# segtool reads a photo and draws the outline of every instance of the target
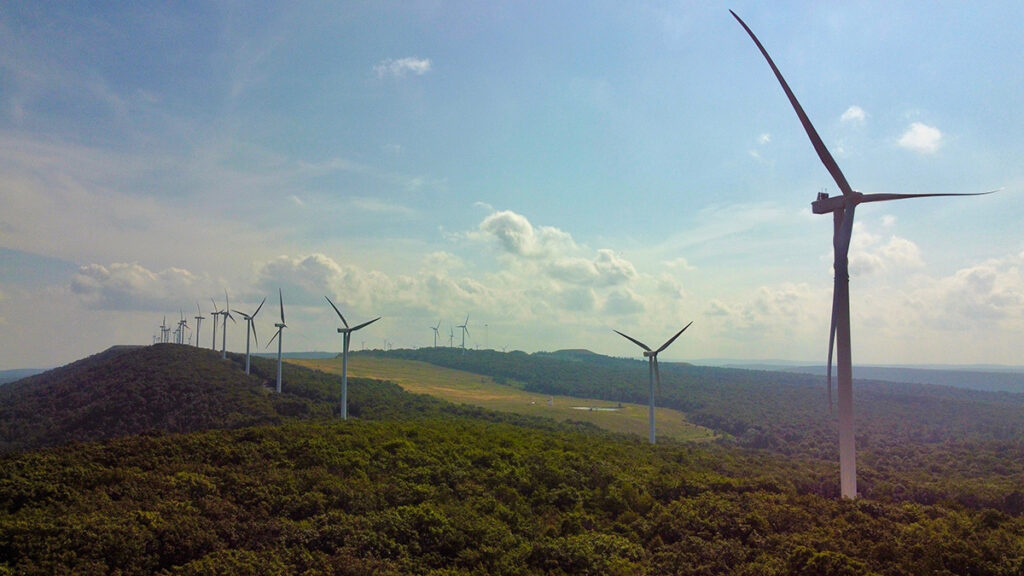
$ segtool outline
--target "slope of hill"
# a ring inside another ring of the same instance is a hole
[[[1024,395],[975,391],[920,384],[899,384],[858,380],[855,384],[860,492],[876,498],[910,499],[927,504],[942,498],[955,498],[967,505],[1001,505],[1005,498],[1015,499],[1024,473]],[[824,383],[815,376],[763,370],[747,370],[661,363],[662,386],[656,403],[686,412],[690,421],[731,436],[741,446],[801,458],[833,463],[838,460],[837,431],[829,413]],[[646,397],[647,366],[641,361],[572,352],[535,354],[445,349],[391,350],[387,355],[424,361],[487,375],[534,392],[601,398],[613,401],[643,402]],[[912,475],[914,485],[904,483]]]
[[[821,481],[823,469],[728,448],[668,444],[655,447],[596,432],[546,431],[527,426],[487,422],[460,414],[401,420],[305,422],[174,436],[139,436],[5,457],[0,472],[0,572],[35,574],[306,574],[555,575],[576,574],[919,575],[932,574],[1011,575],[1024,568],[1024,519],[989,510],[864,501],[846,502],[810,495],[807,486]]]

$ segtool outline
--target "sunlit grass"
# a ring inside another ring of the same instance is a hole
[[[349,358],[348,373],[350,377],[378,379],[393,382],[409,392],[434,396],[454,403],[472,405],[494,410],[555,419],[588,422],[613,432],[648,436],[648,407],[644,405],[530,393],[511,386],[499,384],[489,377],[412,360],[357,355]],[[672,409],[656,407],[655,414],[657,436],[686,441],[715,439],[714,431],[687,422],[684,413]],[[330,373],[340,374],[342,363],[340,359],[293,359],[289,362]]]

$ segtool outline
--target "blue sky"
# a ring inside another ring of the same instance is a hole
[[[613,327],[655,346],[691,320],[695,323],[662,357],[667,360],[718,358],[824,361],[832,285],[830,218],[810,214],[810,203],[821,189],[837,194],[766,63],[727,9],[742,16],[769,50],[854,188],[866,192],[1002,192],[978,198],[932,199],[866,205],[858,211],[851,254],[854,363],[1019,363],[1024,325],[1022,127],[1021,3],[987,4],[608,2],[143,3],[9,2],[0,14],[0,368],[58,365],[119,343],[150,343],[163,317],[204,315],[200,342],[209,345],[211,297],[247,312],[269,298],[256,324],[263,343],[272,335],[277,289],[283,289],[288,319],[285,350],[336,350],[341,344],[326,294],[354,321],[385,317],[353,338],[353,347],[431,346],[437,321],[443,334],[470,315],[468,346],[531,351],[581,347],[624,357],[637,352]],[[228,349],[244,350],[244,324],[229,325]]]

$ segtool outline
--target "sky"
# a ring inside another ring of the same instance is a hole
[[[765,61],[728,9],[742,16],[769,51],[853,187],[864,192],[945,193],[1000,192],[975,198],[936,198],[864,205],[858,210],[850,255],[853,364],[1019,364],[1024,331],[1024,141],[1022,3],[1014,1],[977,4],[920,2],[391,2],[12,2],[0,5],[0,369],[58,366],[118,344],[151,344],[163,321],[190,320],[189,340],[209,347],[213,306],[250,313],[267,298],[255,322],[262,352],[279,320],[278,289],[284,295],[284,351],[341,351],[340,322],[324,297],[329,295],[352,324],[383,317],[353,336],[352,348],[431,347],[438,322],[441,345],[461,345],[460,325],[468,318],[467,348],[534,351],[584,348],[608,355],[639,357],[639,349],[613,332],[616,328],[656,348],[691,320],[691,328],[660,356],[664,362],[722,359],[825,362],[832,289],[831,218],[810,213],[818,192],[838,193]],[[228,323],[227,349],[245,351],[245,325]]]

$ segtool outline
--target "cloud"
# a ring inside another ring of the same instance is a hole
[[[768,133],[764,133],[759,136],[758,140],[758,144],[763,145],[769,144],[771,141],[771,135]]]
[[[432,70],[432,65],[431,60],[412,57],[397,59],[385,59],[374,66],[374,72],[378,78],[392,77],[395,78],[401,78],[409,74],[421,76]]]
[[[866,114],[863,109],[855,105],[851,105],[840,117],[841,122],[848,123],[860,124],[864,122],[866,118]]]
[[[902,147],[924,154],[929,154],[937,151],[941,143],[943,135],[939,129],[919,122],[914,122],[910,126],[899,139],[898,144]]]
[[[535,258],[549,255],[554,251],[560,249],[573,249],[575,245],[569,234],[556,228],[543,226],[535,229],[526,217],[511,211],[499,211],[491,214],[482,221],[478,228],[482,233],[495,237],[507,253],[530,258]]]
[[[82,266],[72,279],[70,289],[89,308],[104,310],[142,310],[146,311],[174,309],[190,302],[195,294],[216,294],[215,283],[206,277],[196,275],[187,270],[179,268],[169,268],[159,272],[152,271],[136,263],[114,263],[108,266],[93,264]]]
[[[919,248],[913,241],[892,234],[885,238],[870,231],[860,223],[855,223],[849,254],[849,271],[852,276],[861,276],[888,271],[903,271],[922,268],[924,264]],[[890,229],[895,221],[883,218],[883,225]]]

